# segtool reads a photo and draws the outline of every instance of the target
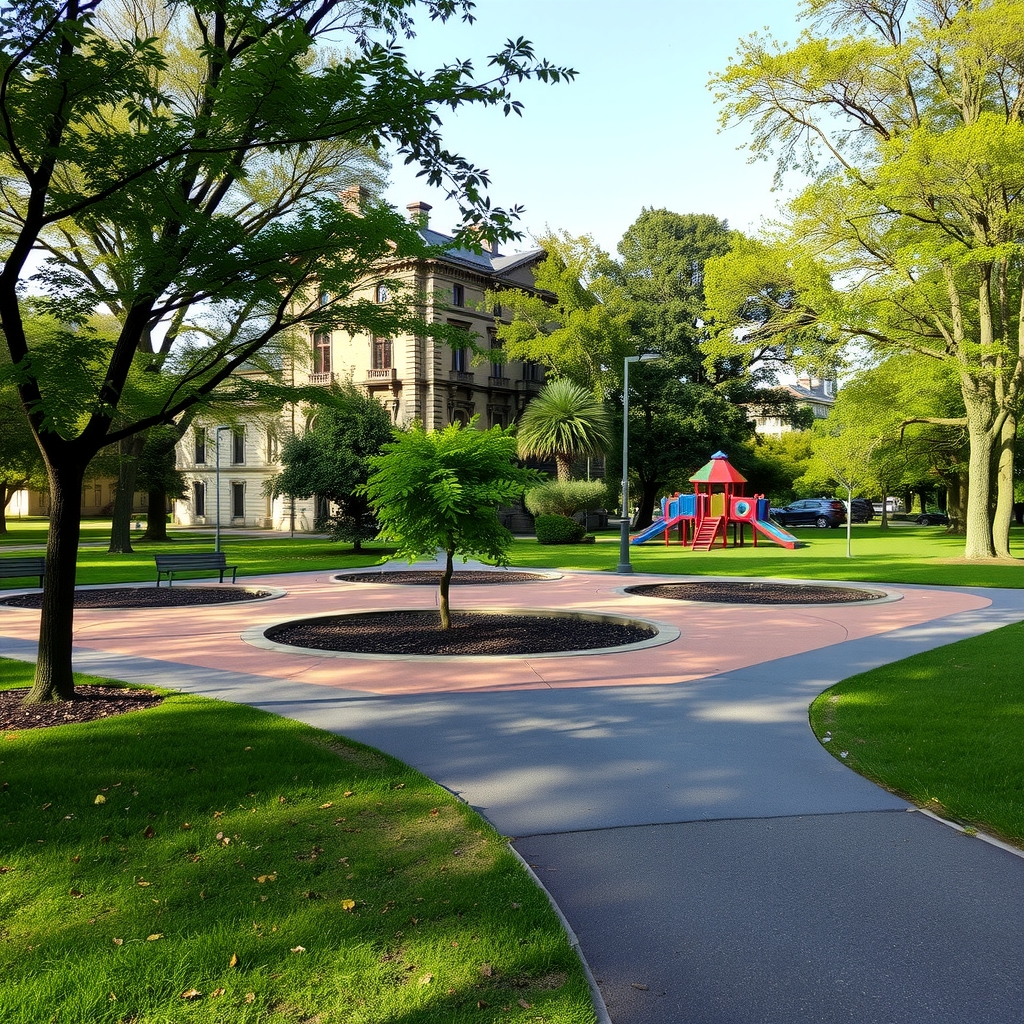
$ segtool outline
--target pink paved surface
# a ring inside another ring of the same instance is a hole
[[[333,582],[331,574],[302,574],[246,578],[244,586],[284,589],[287,596],[272,601],[178,608],[105,611],[76,611],[74,645],[106,652],[299,681],[376,694],[413,694],[434,692],[663,684],[685,682],[872,635],[935,620],[954,613],[989,606],[989,599],[950,590],[908,589],[890,585],[864,585],[903,598],[892,603],[859,605],[769,606],[692,603],[622,594],[621,587],[676,579],[636,575],[629,579],[594,573],[574,573],[555,580],[518,584],[452,586],[452,609],[473,607],[594,611],[640,618],[678,627],[680,638],[657,647],[598,655],[518,658],[484,657],[436,660],[370,660],[365,657],[325,656],[268,651],[243,642],[241,632],[256,626],[323,613],[437,607],[437,588]],[[15,638],[37,640],[39,612],[0,606],[0,631]]]

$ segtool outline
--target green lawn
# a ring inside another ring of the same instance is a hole
[[[1024,636],[1024,624],[1015,624],[975,638],[968,639],[844,680],[818,697],[811,706],[810,722],[818,738],[832,732],[827,748],[837,758],[845,751],[844,763],[894,792],[943,815],[1024,846],[1024,761],[1020,758],[1024,733],[1024,675],[1019,668]]]
[[[854,525],[852,533],[853,558],[847,558],[845,530],[793,529],[793,533],[806,545],[791,551],[762,540],[756,549],[748,542],[742,547],[696,552],[677,544],[666,546],[659,540],[631,547],[630,560],[636,572],[709,575],[771,576],[959,586],[1024,587],[1024,562],[967,563],[962,560],[964,538],[948,534],[940,527],[894,526],[883,532],[876,524]],[[539,545],[534,538],[518,538],[510,556],[513,565],[522,566],[615,571],[619,554],[618,532],[599,533],[595,544]],[[1012,550],[1024,560],[1024,528],[1015,527],[1012,532]]]
[[[239,577],[298,571],[346,569],[374,565],[390,555],[393,549],[377,544],[364,545],[363,553],[353,554],[350,546],[328,541],[321,538],[298,536],[293,539],[279,534],[269,533],[265,536],[222,535],[221,546],[230,564],[239,566]],[[156,581],[154,554],[193,551],[212,551],[214,547],[213,535],[191,531],[172,532],[172,539],[167,543],[153,543],[133,537],[133,554],[109,554],[105,545],[80,547],[76,581],[81,585]],[[0,580],[0,589],[25,588],[26,580]],[[109,528],[103,534],[103,541],[109,540]]]
[[[524,1022],[587,1023],[595,1018],[583,971],[542,891],[536,887],[500,837],[474,812],[417,772],[375,751],[271,714],[193,696],[172,694],[157,708],[90,724],[0,734],[0,1016],[4,1024],[164,1024],[170,1022],[309,1024]],[[0,660],[0,688],[29,685],[32,666]]]

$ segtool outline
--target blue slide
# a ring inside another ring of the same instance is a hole
[[[631,544],[634,545],[643,543],[661,534],[663,534],[666,528],[666,522],[664,518],[659,518],[652,523],[652,525],[631,539]]]

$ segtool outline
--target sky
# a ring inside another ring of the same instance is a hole
[[[767,29],[782,42],[796,39],[798,0],[595,0],[478,0],[475,25],[423,23],[416,39],[405,44],[412,66],[429,70],[458,58],[471,58],[479,71],[508,38],[524,36],[534,43],[537,55],[578,70],[576,81],[551,85],[524,82],[516,91],[526,106],[522,117],[504,117],[499,108],[443,113],[444,134],[449,146],[492,173],[491,198],[496,205],[526,207],[519,226],[527,233],[523,243],[508,243],[503,251],[531,248],[531,239],[550,229],[591,235],[612,254],[621,236],[646,206],[682,213],[708,213],[727,220],[730,226],[753,233],[787,193],[772,192],[773,164],[751,163],[740,148],[747,138],[744,126],[719,131],[717,107],[707,84],[711,73],[724,70],[741,37]],[[431,203],[431,228],[449,233],[459,220],[457,208],[398,162],[385,198],[401,210],[413,200]]]

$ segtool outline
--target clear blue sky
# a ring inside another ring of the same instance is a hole
[[[450,146],[492,172],[492,200],[502,206],[521,204],[526,208],[521,224],[529,234],[542,234],[546,227],[591,234],[610,252],[644,206],[713,214],[742,230],[756,230],[763,217],[772,217],[781,194],[771,192],[773,166],[749,163],[739,147],[747,138],[743,127],[718,133],[718,111],[706,83],[711,72],[724,69],[740,37],[768,27],[779,40],[792,41],[797,35],[798,0],[636,0],[628,5],[618,0],[479,0],[474,26],[422,24],[419,37],[406,45],[413,66],[430,69],[456,58],[471,58],[479,70],[508,37],[525,36],[534,42],[538,54],[579,71],[574,83],[550,85],[528,83],[518,88],[525,105],[524,117],[504,117],[499,109],[462,112],[445,116],[445,135]],[[432,203],[431,226],[444,232],[453,229],[458,211],[405,167],[396,164],[387,198],[400,209],[415,199]]]

